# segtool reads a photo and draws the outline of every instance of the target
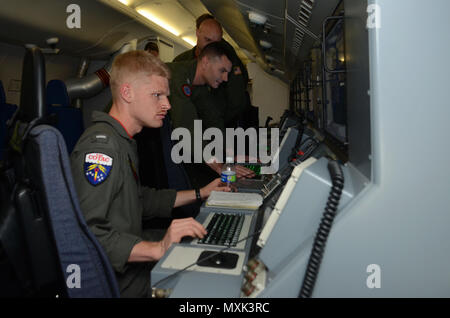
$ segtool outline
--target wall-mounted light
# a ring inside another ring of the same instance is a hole
[[[264,49],[268,49],[272,48],[272,44],[269,42],[264,40],[260,40],[259,43]]]
[[[273,57],[269,55],[265,55],[266,60],[269,62],[273,62],[275,60],[274,57]]]
[[[127,6],[130,4],[130,0],[118,0],[118,1]]]
[[[163,21],[158,17],[153,14],[147,10],[143,9],[137,9],[136,11],[140,14],[146,18],[151,21],[168,31],[176,36],[180,36],[180,32],[165,22]]]
[[[250,21],[250,22],[254,23],[258,25],[263,25],[266,23],[267,19],[267,17],[263,15],[253,11],[250,11],[248,16]]]

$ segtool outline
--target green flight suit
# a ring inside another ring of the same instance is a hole
[[[227,82],[223,84],[223,91],[225,92],[227,108],[226,111],[225,123],[226,127],[236,127],[239,121],[248,107],[250,107],[249,102],[249,98],[247,90],[247,86],[249,79],[247,69],[237,55],[233,47],[229,43],[224,40],[222,41],[228,49],[229,55],[232,56],[232,70],[229,74]]]
[[[108,256],[115,271],[122,297],[142,297],[149,296],[150,290],[150,263],[127,263],[132,248],[142,240],[142,218],[166,217],[170,215],[175,202],[176,190],[156,190],[140,186],[138,172],[138,165],[136,143],[128,134],[119,122],[104,112],[93,112],[92,120],[94,124],[83,133],[73,151],[71,155],[71,164],[73,177],[81,208],[90,229],[96,236]]]
[[[195,51],[197,46],[196,46],[191,49],[184,52],[175,57],[172,62],[178,62],[190,60],[196,59]]]
[[[227,41],[223,40],[222,41],[232,59],[232,69],[228,76],[228,81],[222,84],[216,89],[210,89],[209,92],[201,92],[201,95],[197,97],[196,105],[198,105],[200,118],[206,121],[208,127],[216,127],[222,129],[222,127],[229,127],[233,128],[237,126],[238,120],[241,118],[247,107],[249,107],[247,93],[248,73],[246,67],[239,58],[234,49]],[[195,52],[196,46],[194,48],[178,55],[173,61],[176,62],[196,59]],[[215,114],[220,114],[220,118]],[[210,105],[214,107],[207,107]]]
[[[171,106],[169,113],[172,122],[173,128],[183,127],[188,129],[193,137],[194,129],[194,120],[199,119],[197,110],[192,100],[193,90],[193,85],[192,85],[195,75],[197,63],[194,59],[190,61],[186,61],[175,63],[168,63],[167,65],[171,72],[171,77],[169,82],[170,94],[169,99]]]
[[[171,108],[169,112],[173,129],[181,127],[188,129],[191,135],[191,150],[194,151],[194,120],[202,119],[202,126],[203,130],[210,127],[217,127],[212,121],[219,117],[222,123],[219,129],[224,129],[223,122],[223,115],[220,111],[216,111],[210,120],[204,118],[199,115],[208,107],[213,105],[214,100],[208,92],[209,88],[205,85],[197,86],[192,85],[195,75],[197,64],[197,60],[190,60],[181,62],[169,63],[167,65],[171,72],[171,77],[169,82],[170,88],[170,94],[169,99]],[[196,189],[204,186],[220,175],[213,171],[203,163],[191,163],[185,163],[184,165],[192,185]],[[200,98],[204,104],[197,103]],[[205,146],[208,142],[204,141],[201,145]],[[202,138],[202,135],[196,138]],[[191,159],[194,159],[192,154]]]
[[[188,60],[186,61],[176,62],[167,64],[171,72],[170,87],[170,94],[169,99],[172,107],[169,112],[171,117],[172,123],[174,128],[183,127],[188,129],[193,136],[194,128],[194,120],[202,119],[202,126],[203,130],[212,127],[216,127],[224,131],[224,123],[223,125],[224,116],[222,107],[215,107],[216,100],[215,95],[210,93],[211,89],[208,85],[192,86],[197,66],[197,60]],[[215,111],[207,112],[209,108]],[[206,113],[209,117],[202,116]]]

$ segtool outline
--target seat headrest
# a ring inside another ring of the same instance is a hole
[[[45,98],[45,66],[43,54],[39,48],[35,47],[33,48],[28,48],[26,51],[23,64],[22,75],[20,106],[18,115],[18,119],[25,122],[30,122],[35,119],[44,117],[46,115]]]
[[[5,104],[6,102],[6,97],[3,85],[1,79],[0,82],[0,104]]]
[[[46,90],[47,105],[67,107],[71,106],[70,105],[70,99],[68,95],[66,86],[64,82],[60,80],[52,80],[48,82]]]

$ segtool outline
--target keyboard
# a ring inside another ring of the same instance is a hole
[[[262,195],[265,200],[278,186],[282,184],[282,176],[278,174],[274,175],[266,175],[264,179],[265,180],[242,179],[236,182],[236,185],[239,192],[245,192],[258,193]]]
[[[198,240],[197,244],[204,244],[213,245],[228,246],[233,247],[237,244],[244,222],[245,216],[241,214],[226,213],[214,213],[211,220],[207,226],[206,229],[208,233],[202,240]]]

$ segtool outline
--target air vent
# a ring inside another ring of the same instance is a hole
[[[306,28],[307,28],[310,18],[314,3],[314,0],[305,0],[301,1],[297,17],[297,22],[302,26]],[[301,45],[303,41],[304,34],[305,34],[301,29],[297,28],[296,29],[295,34],[294,36],[292,48],[291,50],[294,55],[298,55],[298,52]]]
[[[314,0],[304,0],[302,5],[307,8],[311,10],[312,10],[314,2]]]

